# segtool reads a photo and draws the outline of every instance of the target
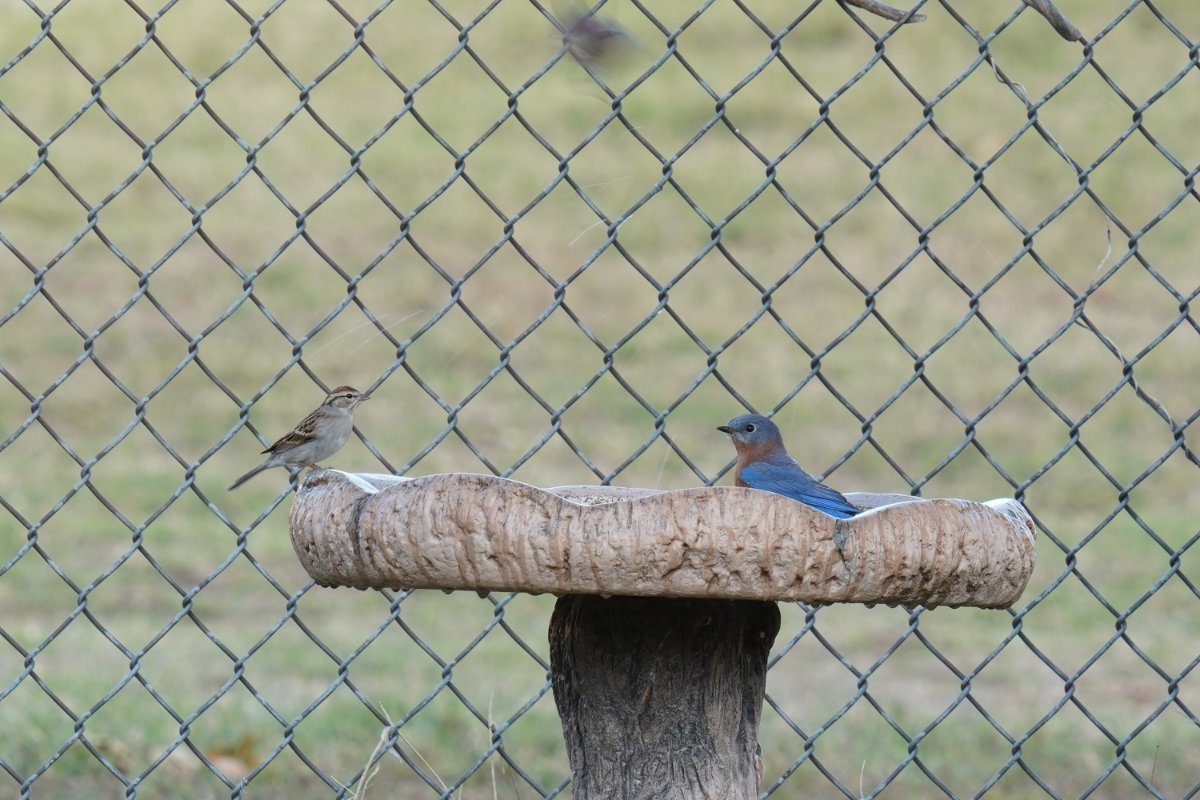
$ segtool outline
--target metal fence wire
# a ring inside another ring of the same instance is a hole
[[[1196,453],[1186,435],[1200,413],[1196,253],[1200,251],[1200,8],[1191,0],[1077,0],[1053,6],[917,0],[921,23],[872,3],[610,0],[593,9],[529,0],[170,0],[158,8],[125,0],[5,1],[0,62],[0,797],[568,797],[571,785],[548,683],[545,629],[552,598],[315,589],[294,562],[285,527],[292,484],[276,469],[231,493],[224,488],[337,383],[370,391],[351,442],[328,466],[405,474],[478,470],[544,485],[609,482],[669,488],[728,482],[733,450],[713,427],[747,408],[776,415],[796,457],[839,489],[1023,500],[1039,525],[1039,567],[1021,604],[1009,611],[788,606],[771,664],[763,726],[763,797],[1193,797],[1200,793],[1200,595],[1188,570],[1200,516]]]

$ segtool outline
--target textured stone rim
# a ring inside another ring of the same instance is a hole
[[[852,501],[871,509],[850,520],[837,520],[784,497],[744,488],[710,487],[672,491],[590,486],[543,489],[493,476],[453,473],[411,479],[323,470],[308,475],[299,488],[290,516],[292,543],[303,566],[319,585],[394,589],[427,588],[566,594],[586,594],[895,604],[1006,607],[1018,600],[1032,573],[1035,559],[1033,522],[1023,506],[1010,498],[981,503],[954,499],[920,500],[902,495],[847,494]]]

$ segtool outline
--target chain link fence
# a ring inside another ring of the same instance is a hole
[[[527,0],[285,0],[212,3],[6,0],[0,44],[0,797],[569,797],[570,783],[547,677],[548,598],[316,590],[295,564],[286,535],[287,476],[275,469],[232,494],[223,488],[337,383],[372,393],[336,468],[409,474],[477,470],[543,485],[604,482],[671,488],[727,481],[733,452],[713,427],[747,408],[774,414],[799,460],[839,489],[1023,500],[1039,527],[1039,568],[1021,605],[1008,612],[788,606],[771,665],[763,725],[764,797],[1193,797],[1200,793],[1200,613],[1190,568],[1200,515],[1196,453],[1186,433],[1200,414],[1200,329],[1194,315],[1200,246],[1200,9],[1192,0],[1063,2],[1079,42],[1021,3],[917,2],[920,24],[887,21],[851,4],[610,0],[595,9]]]

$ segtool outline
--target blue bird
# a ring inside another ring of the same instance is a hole
[[[862,510],[848,501],[842,494],[814,479],[787,453],[779,428],[774,422],[760,415],[746,414],[734,418],[716,429],[731,436],[738,457],[734,475],[735,485],[781,494],[836,518],[845,519],[855,516]]]

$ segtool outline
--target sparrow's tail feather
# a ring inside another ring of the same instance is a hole
[[[276,465],[272,460],[267,460],[249,471],[237,479],[228,487],[228,491],[234,490],[253,477],[265,470]]]

